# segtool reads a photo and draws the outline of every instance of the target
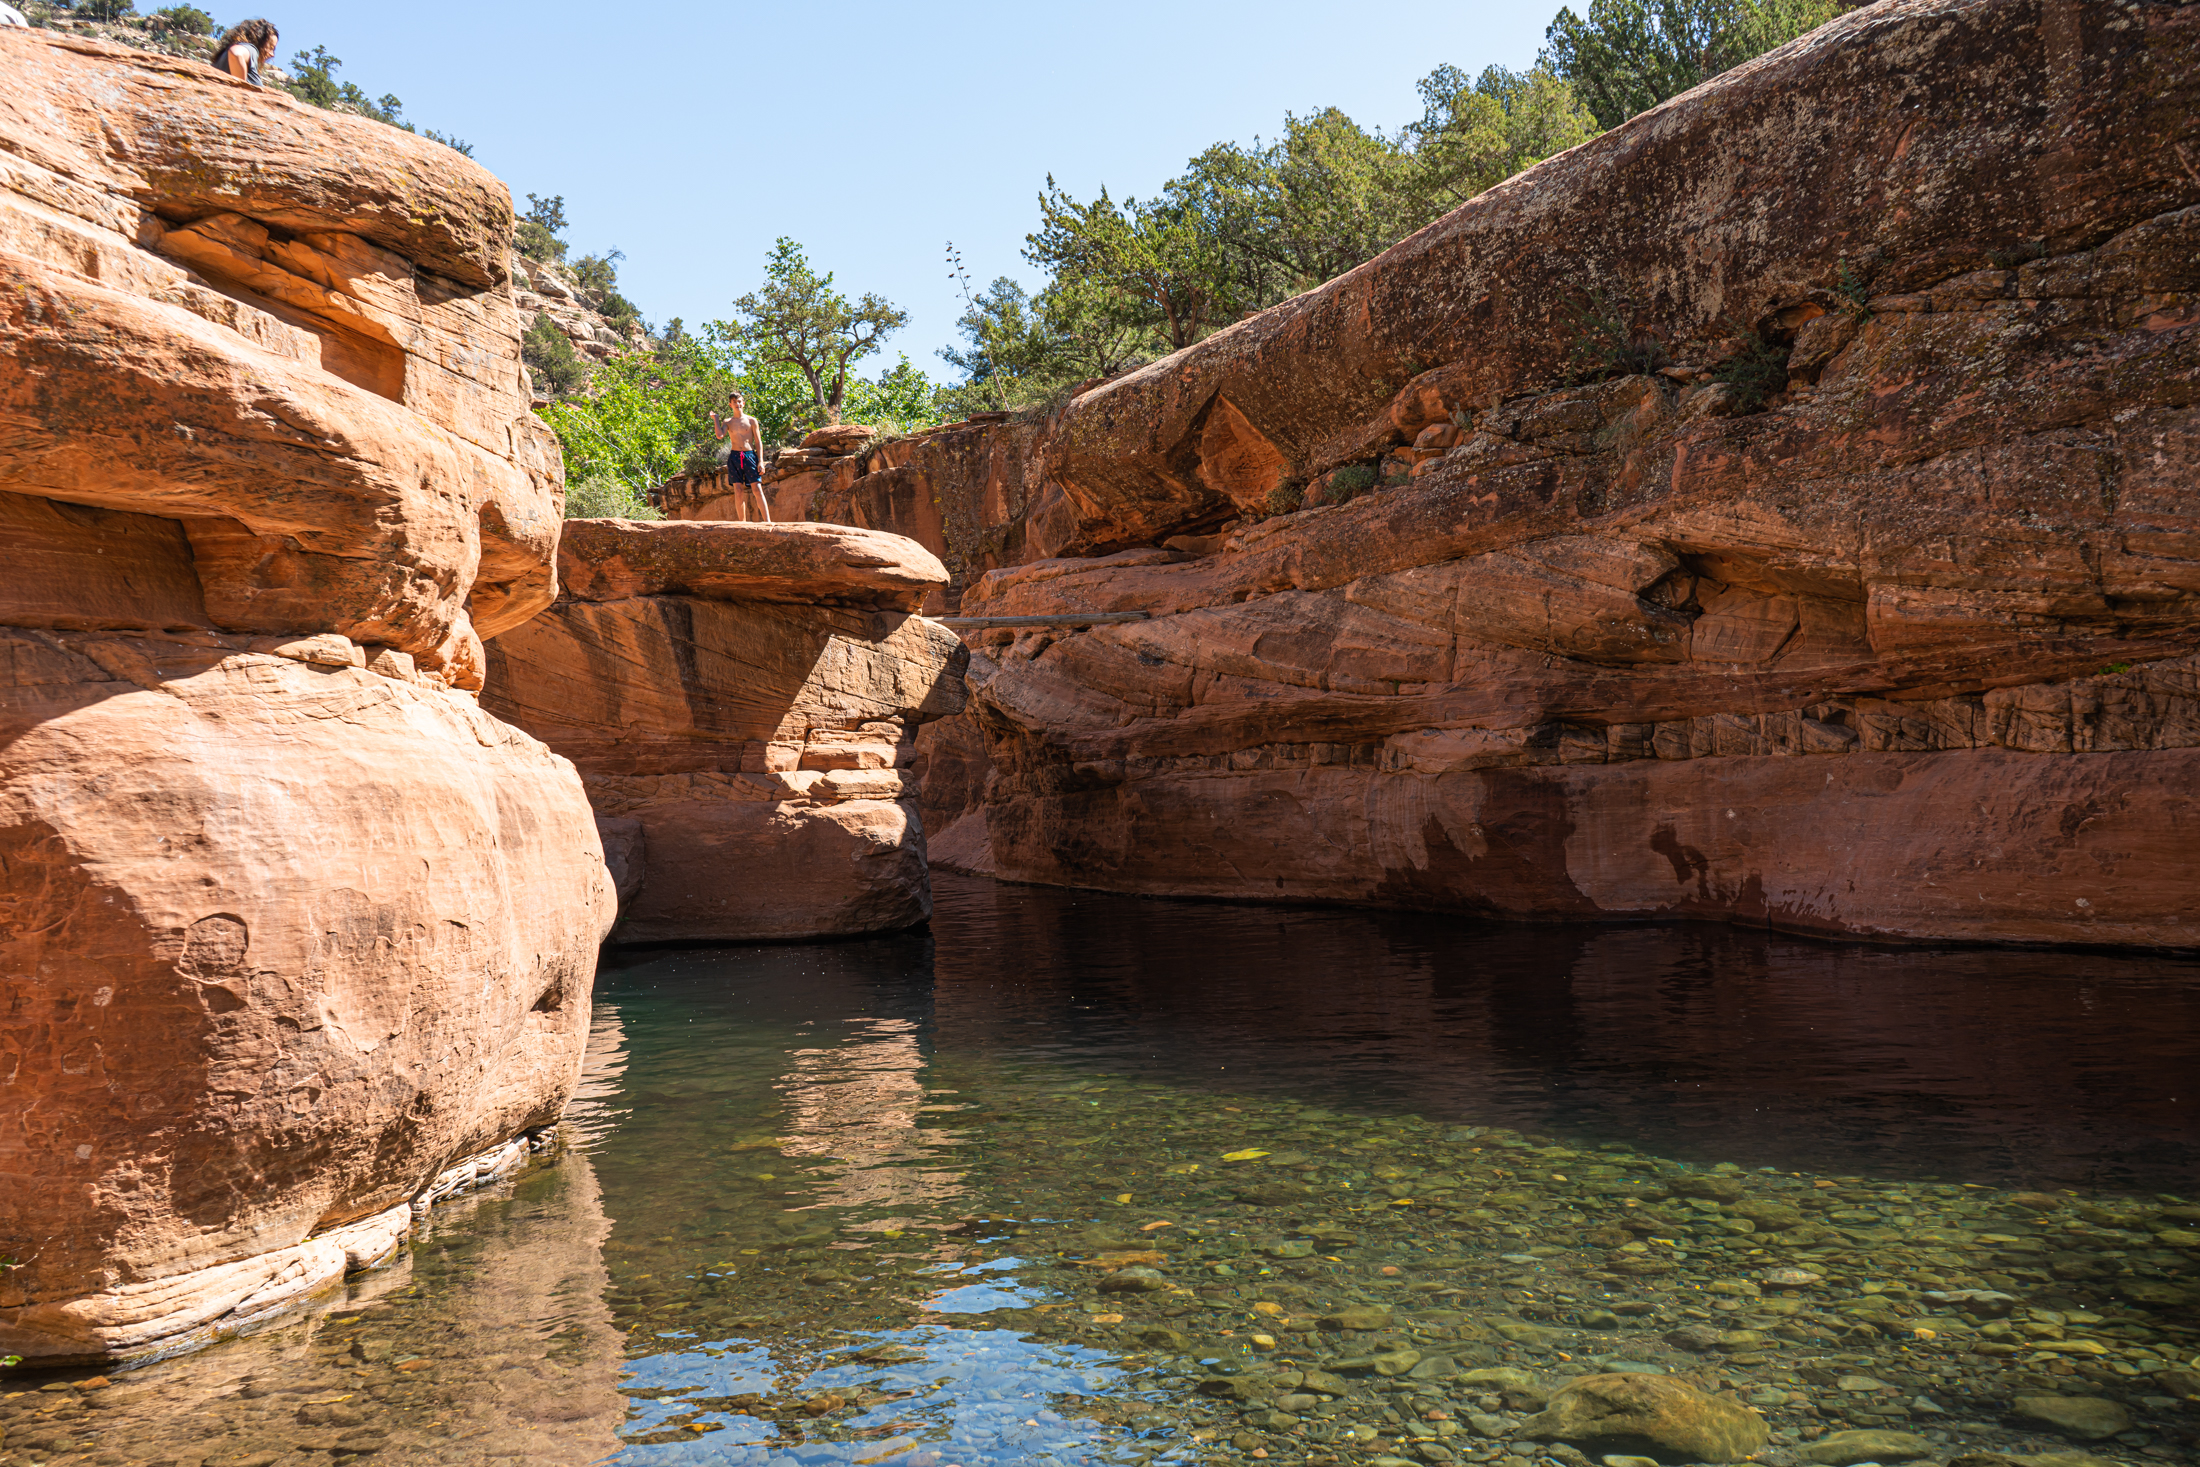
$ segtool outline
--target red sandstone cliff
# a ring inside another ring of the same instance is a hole
[[[559,553],[564,593],[553,610],[491,641],[484,706],[576,761],[603,826],[624,893],[621,941],[793,938],[897,930],[930,914],[925,846],[911,769],[917,725],[961,710],[964,651],[951,632],[911,612],[947,578],[936,558],[903,537],[830,525],[570,520]]]
[[[579,1070],[594,962],[614,901],[589,809],[572,765],[476,708],[481,636],[521,622],[551,601],[562,498],[556,442],[527,412],[505,256],[511,210],[501,183],[440,145],[243,86],[194,63],[40,32],[0,30],[0,866],[0,1255],[0,1352],[49,1359],[163,1349],[247,1322],[388,1251],[407,1226],[408,1202],[449,1164],[558,1116]]]
[[[971,615],[1145,610],[1146,624],[985,635],[972,668],[974,714],[927,734],[937,858],[1020,879],[1154,892],[1363,902],[1534,917],[1706,916],[1850,936],[2187,946],[2200,942],[2193,853],[2200,850],[2200,431],[2200,12],[2176,4],[1896,0],[1863,9],[1506,183],[1345,277],[1070,402],[1025,466],[1027,546],[1074,555],[993,571],[961,599]],[[1667,366],[1580,381],[1597,315],[1662,348]],[[1724,380],[1754,351],[1768,397]]]

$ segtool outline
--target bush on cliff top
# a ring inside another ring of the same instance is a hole
[[[662,520],[664,514],[628,485],[614,478],[599,476],[567,483],[564,514],[566,518],[613,518],[635,520]]]

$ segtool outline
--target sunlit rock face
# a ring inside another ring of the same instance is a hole
[[[159,1351],[240,1327],[385,1254],[408,1226],[407,1201],[449,1164],[557,1117],[578,1073],[596,949],[614,910],[591,813],[570,763],[479,710],[480,638],[549,604],[561,504],[556,444],[527,412],[505,266],[511,207],[501,183],[438,144],[233,82],[197,64],[20,28],[0,31],[0,869],[0,1252],[0,1352],[47,1360]]]
[[[1698,916],[1879,938],[2194,945],[2200,756],[2200,418],[2200,177],[2176,160],[2200,154],[2200,13],[2184,5],[1900,0],[1868,7],[1503,184],[1350,274],[1070,402],[1032,460],[1058,557],[993,571],[962,598],[965,615],[1147,611],[1144,624],[980,634],[971,717],[928,734],[942,858],[1021,880],[1210,896],[1335,900],[1542,918]]]
[[[930,911],[925,848],[910,765],[917,726],[961,709],[964,650],[952,633],[912,612],[947,577],[935,557],[901,536],[829,525],[570,520],[559,555],[566,591],[552,611],[491,642],[485,707],[534,734],[579,766],[622,881],[621,941],[787,938],[895,930],[921,922]]]

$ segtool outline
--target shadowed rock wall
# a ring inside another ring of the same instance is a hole
[[[566,592],[551,612],[492,641],[485,707],[533,733],[578,764],[623,880],[622,941],[793,938],[892,930],[921,922],[930,912],[925,847],[910,768],[917,725],[961,710],[964,651],[953,634],[911,611],[947,578],[937,559],[901,537],[835,526],[571,520],[559,555]]]
[[[502,184],[441,145],[244,86],[197,64],[42,32],[0,30],[0,674],[0,1255],[0,1352],[46,1360],[155,1351],[238,1327],[387,1254],[409,1225],[408,1202],[449,1165],[557,1117],[578,1075],[595,959],[614,901],[590,813],[571,764],[477,709],[481,631],[511,626],[550,602],[561,501],[556,443],[527,413],[504,256],[511,212]]]
[[[2194,946],[2199,676],[2200,182],[2200,11],[2174,4],[1892,0],[1848,16],[1515,178],[1340,279],[1071,401],[1025,470],[1070,526],[1048,538],[1081,554],[994,571],[962,598],[966,615],[1146,610],[1148,623],[978,636],[972,719],[927,738],[968,803],[936,840],[944,860],[1021,879],[1202,895],[1341,900],[1539,917],[1706,916],[1873,937]],[[1644,361],[1599,361],[1595,347],[1616,335],[1652,349]]]

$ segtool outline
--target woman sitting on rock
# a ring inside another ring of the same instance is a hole
[[[263,17],[243,21],[231,27],[217,43],[212,62],[215,68],[256,86],[262,85],[259,68],[272,62],[279,39],[276,27]]]

